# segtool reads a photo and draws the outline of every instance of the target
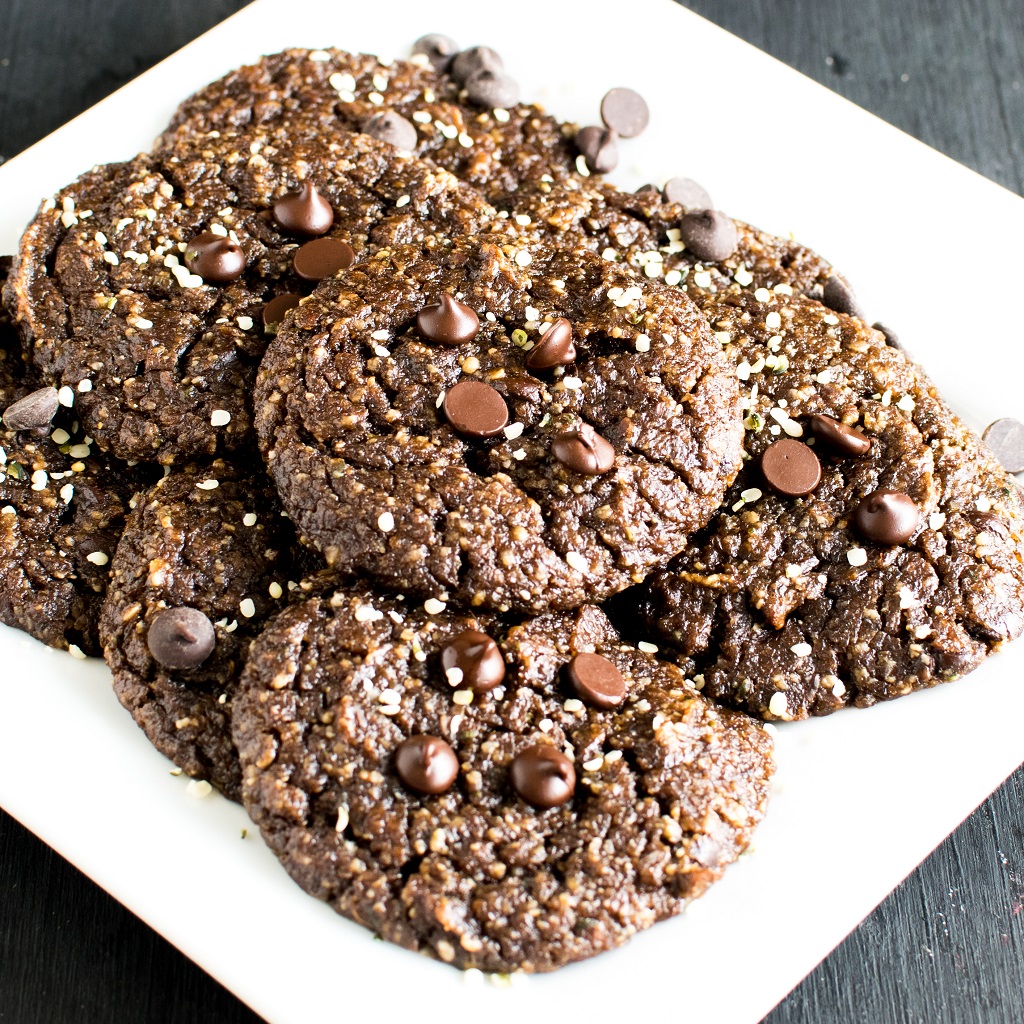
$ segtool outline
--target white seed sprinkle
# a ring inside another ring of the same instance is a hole
[[[946,524],[946,517],[944,513],[938,512],[930,514],[928,521],[929,528],[934,531],[940,530]]]
[[[74,392],[70,387],[65,385],[58,390],[58,400],[61,405],[68,408],[72,407],[74,402]]]
[[[212,490],[219,487],[219,481],[215,479],[206,479],[195,484],[197,488],[203,490]]]
[[[524,428],[524,424],[520,422],[515,422],[504,428],[504,434],[508,440],[514,440],[522,435]]]
[[[246,618],[252,618],[255,614],[256,610],[254,601],[250,598],[244,598],[239,604],[239,609],[242,615]]]
[[[801,642],[791,646],[791,651],[797,656],[802,658],[810,655],[813,649],[810,643],[805,642]]]
[[[186,786],[186,791],[189,796],[195,799],[203,799],[211,795],[213,791],[212,785],[207,780],[196,780],[192,779]]]
[[[464,677],[464,673],[462,669],[456,666],[452,666],[446,670],[446,678],[449,684],[453,687],[458,687],[463,681]]]
[[[707,289],[711,287],[712,281],[712,276],[710,271],[703,270],[694,273],[693,278],[693,282],[698,288]]]
[[[647,353],[650,349],[650,339],[648,335],[644,334],[639,334],[635,340],[635,348],[638,353]]]
[[[571,551],[566,554],[565,559],[568,565],[572,568],[581,573],[589,572],[590,566],[586,558],[581,554],[575,551]]]
[[[245,513],[243,517],[243,525],[247,527],[251,527],[255,525],[257,521],[257,517],[255,513]]]
[[[371,605],[362,604],[355,609],[354,616],[355,620],[360,623],[377,621],[383,618],[383,613]]]
[[[93,384],[91,380],[87,379],[84,379],[78,382],[77,389],[79,393],[85,393],[93,391]]]
[[[762,491],[757,488],[749,488],[741,492],[741,498],[747,503],[751,503],[756,501],[762,497]]]
[[[735,273],[733,276],[735,282],[742,287],[748,286],[754,281],[753,277],[745,267],[741,266]]]
[[[846,691],[846,688],[844,684],[841,680],[836,679],[832,687],[832,692],[835,697],[840,697],[844,695]]]
[[[518,266],[523,267],[529,266],[532,262],[532,256],[527,250],[523,250],[516,252],[515,261]]]
[[[605,261],[614,262],[618,257],[618,253],[616,249],[607,246],[602,253],[602,257]]]
[[[86,655],[77,644],[69,644],[68,649],[68,653],[74,658],[78,660],[86,660]]]
[[[495,120],[501,123],[507,123],[510,118],[509,112],[503,108],[494,108],[493,113]]]
[[[566,376],[561,382],[565,389],[570,390],[580,390],[583,386],[583,382],[581,378],[573,376]]]
[[[12,505],[7,505],[0,509],[0,514],[7,515],[16,515],[17,511]]]
[[[211,425],[215,427],[226,426],[231,420],[231,414],[225,410],[214,410],[211,416]]]
[[[577,171],[582,177],[589,177],[591,172],[586,162],[585,158],[581,153],[577,157],[575,162]]]
[[[397,715],[401,709],[401,705],[397,704],[388,704],[386,705],[381,705],[379,708],[380,713],[389,716]]]
[[[898,409],[908,412],[912,412],[915,408],[916,404],[913,398],[909,395],[904,395],[896,404]]]
[[[771,311],[765,318],[765,327],[770,330],[778,330],[781,326],[781,314],[777,311]]]
[[[784,717],[788,712],[788,705],[785,693],[779,691],[772,695],[769,704],[768,709],[770,713],[778,717]]]
[[[659,649],[658,645],[647,641],[640,641],[637,645],[638,650],[647,654],[656,654]]]
[[[96,551],[88,554],[87,557],[87,561],[98,566],[103,566],[109,563],[109,556],[105,553],[101,551]]]
[[[395,523],[393,514],[389,511],[382,512],[377,520],[378,528],[383,532],[388,533],[394,529]]]
[[[409,204],[412,198],[408,195],[403,195],[395,202],[396,208],[402,208]]]
[[[393,688],[385,688],[378,696],[378,701],[383,704],[399,704],[401,701],[401,694]]]
[[[335,829],[337,833],[343,833],[348,826],[349,822],[349,810],[342,804],[338,809]]]
[[[604,766],[605,760],[603,756],[599,755],[594,758],[584,762],[582,766],[585,771],[592,772],[597,771]]]
[[[583,710],[584,706],[583,702],[576,698],[572,698],[565,701],[562,708],[567,712],[575,714]]]
[[[33,472],[31,478],[32,489],[37,491],[45,488],[48,481],[48,473],[44,470],[40,469]]]
[[[70,447],[68,453],[72,458],[77,459],[87,458],[91,453],[91,449],[89,445],[83,444],[77,444]]]
[[[766,288],[760,287],[755,290],[754,296],[757,301],[763,303],[771,302],[772,297],[771,292]]]
[[[839,322],[839,318],[830,312],[829,314],[825,314],[822,318],[823,322],[831,326],[836,326]]]
[[[427,614],[431,615],[440,614],[445,610],[447,603],[436,598],[428,598],[424,603],[423,607]]]
[[[350,73],[342,73],[336,72],[331,75],[329,79],[329,84],[338,91],[345,91],[354,92],[357,86],[355,78]]]
[[[919,602],[911,590],[907,587],[902,587],[899,592],[901,610],[911,609],[917,606]]]
[[[57,428],[51,432],[51,440],[58,446],[66,443],[71,438],[67,431],[62,428]]]
[[[930,626],[926,625],[922,625],[915,628],[914,634],[917,639],[923,639],[929,636],[932,631]]]
[[[371,339],[378,342],[382,342],[390,340],[390,332],[386,329],[381,329],[373,332],[371,335]]]
[[[63,501],[67,504],[71,503],[74,493],[74,485],[69,483],[63,486],[60,491],[60,495]]]
[[[847,557],[848,563],[852,566],[857,567],[865,565],[867,561],[867,553],[865,549],[858,547],[847,550]]]
[[[472,689],[456,690],[452,695],[452,699],[455,704],[461,706],[467,706],[472,703],[474,695]]]

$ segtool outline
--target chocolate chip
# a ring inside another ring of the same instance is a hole
[[[487,438],[499,435],[508,423],[508,410],[504,399],[493,387],[480,381],[463,380],[447,391],[442,407],[447,420],[457,432],[471,438]]]
[[[418,143],[418,133],[414,124],[402,116],[392,111],[381,111],[367,119],[362,126],[362,132],[380,141],[391,145],[402,151],[413,151]]]
[[[576,351],[572,335],[572,326],[566,318],[558,318],[549,326],[535,346],[527,355],[526,366],[533,370],[542,370],[570,364],[576,359]]]
[[[687,210],[706,210],[711,208],[713,204],[710,196],[704,188],[694,180],[684,177],[675,177],[668,180],[664,188],[664,196],[668,202],[680,205]]]
[[[319,238],[304,244],[295,251],[293,258],[293,266],[297,274],[306,281],[319,281],[333,276],[338,272],[349,268],[355,260],[354,250],[347,242],[334,238]]]
[[[771,444],[761,456],[761,472],[767,484],[778,494],[789,497],[798,497],[808,495],[817,488],[821,479],[821,466],[816,454],[805,444],[792,438],[783,438]]]
[[[512,77],[500,70],[483,68],[476,71],[466,79],[464,87],[468,101],[477,105],[488,108],[509,108],[518,103],[520,95],[519,85]]]
[[[985,428],[983,439],[1006,471],[1012,473],[1024,472],[1024,422],[1011,418],[1002,418],[995,421]]]
[[[460,84],[464,84],[472,75],[482,70],[488,70],[498,72],[503,70],[503,60],[497,52],[486,46],[475,46],[457,53],[452,59],[447,72],[453,80]]]
[[[216,642],[214,626],[208,617],[198,609],[183,606],[164,609],[155,616],[148,630],[147,643],[150,653],[159,664],[170,669],[185,670],[197,667],[207,659],[214,649]]]
[[[614,169],[618,162],[617,134],[612,130],[601,126],[587,126],[578,130],[575,139],[576,145],[583,156],[590,171],[596,173],[607,173]]]
[[[816,439],[822,442],[837,454],[847,456],[860,456],[866,454],[871,446],[871,440],[858,428],[848,426],[830,416],[821,414],[810,417],[810,427]]]
[[[299,305],[302,296],[295,293],[285,293],[275,297],[265,304],[262,312],[262,316],[265,329],[275,332],[289,310]]]
[[[825,306],[837,312],[863,318],[863,312],[852,289],[840,275],[833,273],[824,284],[822,301]]]
[[[458,50],[458,44],[450,37],[437,33],[430,33],[419,38],[413,45],[411,51],[412,55],[423,54],[428,58],[435,71],[442,72],[448,67]]]
[[[902,350],[902,348],[897,333],[890,328],[880,322],[875,322],[871,327],[883,334],[887,344],[897,349]]]
[[[506,668],[504,660],[496,642],[485,633],[475,630],[467,630],[455,636],[441,651],[441,663],[450,683],[471,689],[474,693],[486,693],[498,687],[505,676]],[[454,681],[451,676],[452,670],[457,670],[462,674]]]
[[[613,468],[615,461],[615,451],[611,444],[600,435],[589,424],[583,423],[576,429],[557,434],[551,441],[551,451],[556,459],[572,471],[588,475],[601,475]]]
[[[1010,529],[1005,520],[990,512],[975,512],[969,514],[969,518],[978,530],[993,534],[1004,540],[1008,539],[1010,535]]]
[[[509,770],[511,784],[518,795],[528,803],[537,808],[546,809],[564,804],[572,797],[576,782],[576,775],[572,761],[560,751],[547,744],[537,744],[521,751],[512,761]]]
[[[647,183],[634,190],[634,195],[641,196],[652,194],[659,194],[660,196],[661,190],[658,186],[652,183]]]
[[[624,138],[632,138],[638,136],[649,124],[649,109],[643,98],[632,89],[620,87],[611,90],[603,97],[600,109],[601,117],[604,124]]]
[[[196,236],[188,242],[184,258],[185,263],[189,270],[203,278],[207,282],[218,284],[226,284],[237,279],[245,271],[246,259],[243,249],[229,238],[207,231]]]
[[[421,794],[438,795],[449,789],[458,774],[459,768],[458,758],[450,745],[442,739],[431,735],[421,734],[410,737],[401,743],[395,753],[395,769],[402,783]]]
[[[304,181],[298,191],[288,193],[275,202],[273,208],[273,215],[278,225],[293,234],[309,237],[324,235],[333,224],[334,214],[332,206],[316,189],[312,182]]]
[[[440,344],[451,346],[461,345],[475,338],[479,330],[480,322],[477,313],[470,307],[446,293],[441,296],[439,303],[424,307],[417,315],[416,321],[419,332],[426,340]]]
[[[902,544],[909,540],[917,530],[920,520],[919,510],[911,498],[903,492],[882,489],[869,494],[860,504],[854,513],[853,522],[858,533],[867,541],[887,545]]]
[[[738,244],[738,233],[734,222],[723,212],[711,209],[705,209],[686,212],[680,220],[681,237],[686,247],[699,259],[706,262],[718,262],[726,259],[734,253]]]
[[[44,387],[27,395],[13,403],[4,411],[2,419],[4,424],[8,429],[17,431],[34,430],[48,427],[58,408],[57,390],[52,387]]]
[[[566,670],[570,682],[577,696],[585,702],[600,709],[609,709],[617,706],[625,699],[626,687],[624,678],[614,664],[606,658],[593,653],[579,653],[571,660]]]

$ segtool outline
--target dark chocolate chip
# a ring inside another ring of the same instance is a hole
[[[467,630],[455,636],[441,651],[442,666],[452,686],[467,687],[476,693],[486,693],[500,685],[505,676],[506,666],[498,645],[490,636],[477,630]],[[451,670],[458,670],[462,675],[453,680]]]
[[[395,753],[395,769],[400,779],[405,785],[419,793],[430,795],[438,795],[448,790],[458,775],[459,767],[458,759],[452,747],[443,739],[429,735],[421,734],[410,737],[401,743]]]
[[[1012,473],[1024,472],[1024,423],[1014,418],[1002,418],[995,421],[985,428],[983,439],[1006,471]]]
[[[806,444],[791,438],[784,438],[772,443],[761,455],[761,472],[767,484],[778,494],[789,497],[798,497],[808,495],[816,489],[821,479],[821,465],[816,455]]]
[[[920,520],[919,510],[912,499],[903,492],[881,489],[870,494],[858,505],[853,518],[854,526],[861,537],[870,542],[888,545],[902,544],[909,540],[917,530]]]
[[[243,249],[236,243],[224,236],[208,231],[196,236],[188,242],[184,258],[186,265],[191,272],[200,276],[207,282],[218,284],[230,283],[240,277],[246,267],[246,258]]]
[[[18,431],[45,429],[49,426],[58,408],[57,388],[44,387],[27,395],[8,406],[2,417],[3,423],[8,429]]]
[[[262,316],[265,329],[272,331],[276,331],[277,326],[282,322],[286,313],[300,304],[302,296],[295,293],[285,293],[275,297],[265,304],[262,312]]]
[[[845,425],[831,416],[821,414],[810,417],[810,426],[815,438],[838,454],[846,456],[860,456],[866,454],[871,446],[871,440],[858,428]]]
[[[542,370],[570,364],[576,359],[576,351],[572,335],[572,326],[566,318],[558,318],[549,326],[535,346],[527,355],[526,366],[533,370]]]
[[[1004,540],[1008,539],[1010,535],[1010,529],[1006,521],[991,512],[975,512],[968,515],[971,521],[976,526],[978,530],[993,534]]]
[[[603,98],[600,109],[601,117],[604,124],[624,138],[633,138],[642,133],[649,123],[649,109],[643,98],[632,89],[621,87],[610,90]]]
[[[667,181],[664,188],[664,196],[668,202],[680,205],[687,210],[706,210],[712,208],[713,204],[710,196],[704,188],[694,180],[684,177],[674,177]]]
[[[659,194],[660,196],[661,190],[658,186],[652,183],[647,183],[634,190],[634,195],[641,196],[652,194]]]
[[[380,141],[391,145],[402,151],[413,151],[418,143],[418,133],[414,124],[396,112],[390,111],[382,111],[373,115],[362,124],[362,132]]]
[[[902,350],[902,348],[897,333],[887,326],[880,322],[875,322],[871,327],[883,334],[888,345],[897,349]]]
[[[576,429],[557,434],[551,441],[551,451],[555,458],[569,469],[575,472],[588,475],[601,475],[613,468],[615,461],[615,451],[611,444],[600,435],[589,424],[583,423]]]
[[[304,244],[295,251],[293,258],[293,266],[297,274],[306,281],[319,281],[333,276],[338,272],[349,268],[355,260],[354,250],[347,242],[334,238],[319,238]]]
[[[451,346],[461,345],[475,338],[479,330],[480,322],[477,313],[470,307],[445,292],[438,303],[424,307],[417,315],[416,321],[419,332],[426,340],[440,344]]]
[[[215,629],[209,618],[202,612],[195,608],[183,606],[164,609],[155,616],[148,630],[147,644],[153,658],[163,667],[179,670],[193,669],[203,663],[213,651],[216,643]]]
[[[311,181],[304,181],[297,191],[288,193],[275,202],[273,208],[273,215],[278,225],[293,234],[308,237],[315,237],[325,234],[333,224],[334,214],[332,206],[317,190]]]
[[[504,66],[502,59],[498,53],[489,47],[485,46],[475,46],[459,52],[452,59],[448,69],[449,76],[459,84],[464,84],[474,74],[482,70],[488,70],[498,72],[502,71]]]
[[[601,126],[587,126],[578,130],[575,139],[577,148],[583,156],[590,171],[596,173],[607,173],[614,169],[618,162],[617,134],[612,130]]]
[[[700,260],[707,262],[718,262],[726,259],[734,253],[738,244],[738,232],[732,219],[720,211],[711,209],[688,211],[680,220],[681,237],[686,247]]]
[[[507,108],[518,104],[520,93],[518,82],[501,70],[481,68],[468,77],[464,85],[467,98],[471,103],[488,108]]]
[[[602,709],[608,709],[618,706],[625,699],[626,687],[624,678],[614,664],[606,658],[593,653],[579,653],[571,660],[567,668],[568,678],[577,696],[589,705]]]
[[[430,33],[419,38],[413,45],[411,51],[412,55],[423,54],[428,58],[435,71],[442,72],[448,67],[458,50],[458,44],[450,37],[437,33]]]
[[[833,273],[824,284],[822,301],[825,306],[837,312],[863,318],[863,312],[852,289],[840,275]]]
[[[442,407],[447,420],[457,432],[471,438],[487,438],[499,435],[508,423],[508,410],[505,400],[493,387],[480,381],[462,380],[446,392]]]
[[[547,744],[537,744],[522,751],[512,760],[509,771],[511,784],[518,795],[534,807],[545,809],[561,805],[571,799],[575,789],[576,775],[572,761],[559,750]]]

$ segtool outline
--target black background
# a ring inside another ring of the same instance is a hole
[[[1024,192],[1024,4],[1019,0],[711,0],[689,0],[687,6],[951,156],[1018,193]],[[1022,769],[972,816],[797,989],[766,1019],[769,1024],[969,1024],[1024,1021],[1024,822]],[[256,1022],[255,1016],[184,957],[0,811],[0,1021],[12,1024],[60,1024],[64,1022]],[[9,158],[244,5],[240,0],[78,0],[62,5],[41,0],[4,0],[0,6],[0,159]],[[965,259],[985,259],[969,248],[970,216],[949,199],[950,233]],[[686,965],[680,966],[680,1006],[685,1005]],[[437,28],[458,34],[457,27],[444,24],[440,4]],[[885,258],[884,226],[879,227],[879,259]],[[784,961],[784,947],[763,952]],[[1019,325],[1009,332],[1024,343]]]

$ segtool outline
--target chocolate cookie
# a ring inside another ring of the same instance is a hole
[[[338,570],[363,574],[409,595],[507,610],[569,608],[619,591],[677,552],[716,509],[738,466],[741,434],[736,380],[696,309],[680,291],[648,283],[586,251],[502,249],[486,240],[459,238],[444,248],[396,247],[381,251],[337,280],[326,282],[293,314],[266,353],[256,393],[258,431],[268,468],[297,527]]]
[[[24,630],[50,646],[73,651],[77,655],[98,654],[97,622],[112,557],[133,494],[151,482],[152,472],[142,467],[131,467],[93,450],[91,440],[82,434],[52,388],[44,388],[24,361],[16,333],[0,307],[0,460],[0,622]],[[0,260],[0,279],[10,263]]]
[[[243,765],[243,801],[268,843],[300,887],[386,939],[466,969],[546,971],[615,947],[701,894],[745,848],[763,813],[773,768],[770,738],[750,718],[712,706],[676,668],[625,646],[597,607],[546,616],[509,628],[467,613],[435,615],[369,593],[339,592],[333,598],[296,605],[278,617],[253,647],[234,710],[234,734]],[[479,692],[479,671],[454,666],[452,648],[465,655],[469,630],[478,649],[494,649],[505,664],[501,686]]]
[[[572,171],[577,153],[572,141],[576,126],[561,124],[535,105],[515,102],[495,108],[488,100],[508,98],[478,94],[446,74],[433,71],[428,62],[386,61],[370,55],[324,50],[289,49],[232,72],[187,99],[178,109],[169,128],[156,143],[157,152],[177,150],[183,135],[199,138],[214,132],[259,126],[270,129],[285,125],[302,132],[330,135],[341,129],[371,132],[405,150],[427,157],[495,200],[513,194],[525,185]]]
[[[707,696],[765,717],[787,719],[826,714],[846,704],[865,706],[960,676],[1024,628],[1024,510],[1019,489],[971,432],[950,412],[920,368],[861,321],[802,297],[773,295],[766,303],[739,287],[703,307],[737,366],[744,389],[747,460],[722,509],[686,552],[622,600],[623,622],[640,615],[649,637],[672,644],[681,664],[699,675]]]
[[[252,420],[247,398],[267,340],[265,322],[285,315],[268,302],[289,293],[295,302],[320,278],[344,268],[372,245],[414,241],[478,230],[493,219],[493,212],[474,191],[437,168],[365,135],[337,131],[329,139],[310,134],[254,131],[181,142],[176,151],[94,169],[46,203],[25,234],[6,294],[45,382],[74,391],[76,413],[98,446],[124,458],[175,463],[194,456],[235,449],[248,439]]]
[[[270,616],[311,585],[303,576],[315,566],[315,559],[297,550],[294,536],[256,457],[229,465],[221,461],[188,465],[169,474],[139,499],[113,559],[109,591],[101,619],[100,634],[117,697],[160,751],[191,776],[208,780],[228,796],[238,800],[240,779],[237,756],[229,734],[232,700],[248,648]]]

